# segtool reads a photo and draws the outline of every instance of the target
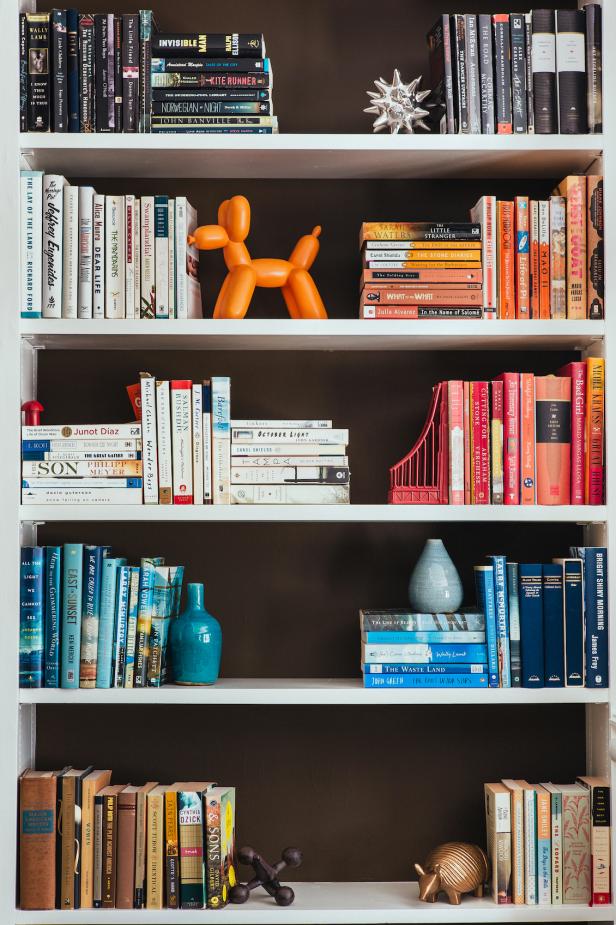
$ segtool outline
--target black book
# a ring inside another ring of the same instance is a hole
[[[78,14],[76,9],[67,9],[67,75],[68,93],[67,97],[68,105],[68,132],[80,132],[79,109],[80,105],[79,92],[79,51],[78,28]]]
[[[140,29],[139,36],[140,57],[139,62],[139,132],[149,132],[151,127],[151,102],[152,80],[152,52],[151,48],[152,36],[156,30],[156,26],[151,10],[141,10],[139,14]]]
[[[556,56],[555,11],[547,9],[537,9],[532,11],[532,67],[535,134],[553,134],[558,132],[558,118],[556,72]]]
[[[561,134],[585,134],[588,130],[586,82],[585,17],[584,10],[556,10],[556,64],[558,84],[559,130]]]
[[[123,132],[137,132],[139,119],[139,19],[137,14],[127,14],[122,17],[122,68]]]
[[[267,116],[271,115],[271,102],[244,102],[232,101],[171,100],[173,101],[152,101],[152,116],[167,115],[177,115],[181,116],[196,115],[200,116],[215,115],[229,116],[236,115],[260,115]]]
[[[123,29],[122,16],[117,14],[114,17],[114,108],[113,125],[115,133],[122,132],[123,116],[123,90],[122,67],[122,47]]]
[[[152,93],[153,102],[186,100],[221,101],[233,101],[250,102],[259,101],[270,102],[270,90],[235,88],[219,88],[200,87],[190,88],[170,87],[168,88],[153,88]]]
[[[456,132],[453,77],[452,66],[450,23],[449,14],[443,14],[427,35],[427,42],[429,50],[429,63],[430,85],[433,89],[433,98],[435,102],[440,125],[440,132],[452,134]]]
[[[586,56],[587,90],[588,128],[589,133],[599,133],[603,132],[602,117],[602,9],[599,4],[591,3],[584,7],[586,19]]]
[[[512,13],[510,18],[511,66],[512,108],[512,126],[514,134],[522,134],[527,132],[526,66],[525,47],[526,42],[524,14],[520,13]]]
[[[168,58],[156,57],[151,60],[152,73],[159,73],[176,72],[183,73],[224,71],[249,72],[260,71],[267,72],[265,59],[243,58]]]
[[[527,130],[529,134],[533,134],[535,130],[534,127],[533,85],[532,72],[532,13],[524,13],[525,29],[525,44],[526,66],[526,88],[527,110]]]
[[[27,23],[26,14],[22,13],[19,17],[19,75],[20,97],[20,132],[26,132],[28,128],[28,67],[27,44]]]
[[[451,18],[452,44],[452,56],[455,62],[457,94],[458,128],[458,133],[470,133],[467,78],[466,73],[466,35],[464,14],[453,14]]]
[[[470,134],[481,134],[480,86],[478,41],[477,30],[477,17],[473,14],[465,14],[466,60],[466,70]]]
[[[107,15],[107,61],[106,68],[108,89],[107,90],[107,114],[106,119],[109,127],[109,131],[115,131],[115,43],[116,39],[115,26],[115,15],[111,13]]]
[[[494,35],[495,84],[497,134],[512,134],[512,128],[511,66],[510,62],[511,54],[509,16],[505,14],[496,14],[492,16]]]
[[[27,25],[28,83],[28,131],[47,132],[50,127],[50,85],[49,62],[49,29],[50,21],[49,13],[26,13]]]
[[[215,58],[230,57],[265,58],[265,44],[262,34],[247,34],[237,33],[233,34],[203,33],[175,34],[156,33],[152,37],[152,57],[211,57]]]
[[[84,133],[90,133],[95,131],[94,82],[94,19],[90,13],[79,13],[79,111],[80,131]]]
[[[68,132],[68,85],[67,62],[68,47],[67,32],[67,19],[66,10],[54,9],[51,13],[51,57],[52,75],[51,94],[52,116],[52,128],[54,132]]]
[[[479,63],[480,67],[480,91],[481,129],[483,134],[495,134],[494,66],[491,14],[479,14],[477,18],[478,22]]]
[[[111,128],[109,121],[109,74],[108,70],[109,50],[109,16],[105,13],[94,15],[95,33],[95,67],[94,65],[96,96],[95,104],[96,126],[96,132],[109,132]]]
[[[148,112],[151,105],[151,92],[153,88],[168,87],[178,87],[182,88],[199,87],[244,88],[270,87],[270,74],[256,73],[200,74],[180,74],[176,73],[164,74],[152,74],[147,107]]]

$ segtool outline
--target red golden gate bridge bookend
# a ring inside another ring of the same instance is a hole
[[[390,485],[388,495],[388,504],[449,504],[448,475],[448,427],[447,404],[447,382],[441,382],[434,387],[432,398],[427,417],[420,435],[414,446],[406,456],[390,469]]]

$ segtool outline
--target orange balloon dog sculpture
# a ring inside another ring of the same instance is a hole
[[[250,204],[244,196],[235,196],[219,205],[218,224],[199,226],[188,239],[188,244],[194,244],[201,250],[223,249],[224,259],[229,272],[220,290],[214,311],[214,318],[242,319],[247,313],[255,287],[280,288],[291,318],[314,319],[326,319],[327,314],[315,283],[308,271],[318,254],[320,227],[314,227],[312,234],[301,237],[288,260],[266,258],[253,260],[244,242],[250,230]]]

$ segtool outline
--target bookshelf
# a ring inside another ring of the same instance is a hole
[[[372,79],[402,61],[414,74],[426,69],[423,35],[444,4],[382,0],[379,14],[397,22],[396,32],[356,63],[366,21],[375,29],[370,0],[345,3],[239,0],[234,11],[197,8],[186,0],[158,4],[161,28],[253,29],[266,32],[275,69],[281,136],[121,136],[18,135],[17,11],[36,8],[36,0],[6,0],[0,7],[0,60],[7,127],[0,138],[0,181],[4,202],[0,255],[3,284],[0,499],[4,618],[0,623],[0,689],[2,712],[0,855],[5,873],[0,891],[0,921],[20,925],[201,922],[218,917],[235,923],[436,923],[616,921],[616,907],[496,906],[489,900],[465,899],[460,907],[419,903],[410,864],[440,840],[482,838],[481,783],[513,773],[533,779],[589,773],[615,775],[612,760],[616,699],[611,689],[365,691],[356,679],[358,636],[340,618],[371,593],[376,603],[392,586],[400,599],[411,564],[429,531],[438,530],[468,573],[475,543],[523,556],[576,541],[608,545],[610,574],[616,577],[616,467],[608,468],[607,505],[598,508],[390,507],[384,504],[386,469],[411,443],[426,405],[425,393],[407,398],[398,390],[407,373],[416,387],[437,381],[441,361],[471,375],[478,361],[498,367],[528,354],[548,372],[565,357],[603,352],[607,361],[608,459],[616,454],[609,412],[616,389],[616,290],[608,265],[606,322],[360,322],[356,319],[357,227],[382,198],[385,214],[404,201],[404,214],[445,219],[469,206],[490,180],[506,191],[538,189],[570,172],[605,174],[607,242],[616,223],[616,97],[604,92],[604,136],[372,136],[361,110]],[[246,363],[264,379],[264,405],[288,386],[289,399],[274,410],[286,417],[306,387],[291,377],[297,365],[320,403],[330,399],[337,419],[350,423],[358,502],[348,507],[264,507],[186,508],[21,506],[19,486],[20,403],[40,393],[57,421],[73,401],[82,417],[128,413],[128,407],[103,394],[103,376],[117,394],[146,362],[179,373]],[[313,220],[312,197],[325,230],[315,274],[329,292],[330,322],[282,321],[279,305],[265,303],[244,322],[22,322],[17,316],[19,243],[17,229],[19,166],[62,173],[73,180],[88,178],[107,193],[117,181],[125,189],[194,191],[203,222],[221,196],[244,190],[259,201],[253,238],[259,254],[284,250]],[[295,840],[306,852],[293,906],[280,910],[261,897],[220,912],[139,911],[23,912],[15,909],[16,842],[16,776],[24,767],[91,761],[136,781],[211,773],[238,785],[240,840],[257,842],[265,854]],[[40,541],[114,542],[135,557],[150,540],[170,558],[188,562],[189,579],[212,581],[212,610],[224,622],[223,678],[214,688],[119,691],[18,690],[19,544]],[[356,388],[367,368],[390,401],[383,442],[371,464],[367,429],[375,407],[357,405]],[[299,22],[307,48],[314,48],[324,94],[302,87],[286,37]],[[604,49],[616,40],[616,5],[604,2]],[[341,68],[330,61],[342,30],[349,37]],[[160,722],[174,730],[173,746],[160,755]],[[604,88],[615,86],[616,63],[604,55]],[[241,565],[241,580],[221,549],[232,544]],[[215,746],[195,740],[194,729],[215,730]],[[96,1],[93,8],[129,11],[130,3]],[[377,794],[378,808],[366,807],[366,793]],[[479,1],[481,9],[506,9],[500,3]],[[340,79],[341,113],[331,87]],[[612,633],[611,664],[616,672],[616,636]],[[242,740],[232,732],[245,723]]]

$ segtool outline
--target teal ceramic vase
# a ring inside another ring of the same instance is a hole
[[[215,683],[219,674],[222,644],[222,631],[218,620],[204,608],[204,585],[199,583],[189,583],[187,587],[188,600],[186,608],[177,619],[172,620],[170,628],[170,648],[173,683],[183,685],[207,685]]]
[[[460,577],[441,539],[428,539],[411,575],[409,583],[409,600],[412,611],[420,613],[448,613],[457,611],[462,604],[463,590]]]

